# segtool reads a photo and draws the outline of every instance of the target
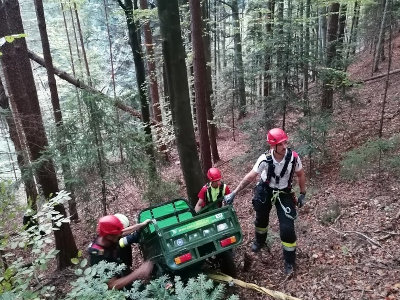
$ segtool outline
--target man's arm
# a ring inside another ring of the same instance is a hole
[[[249,184],[257,178],[258,173],[252,170],[250,172],[245,175],[245,176],[233,192],[235,194],[236,194],[246,187]]]
[[[123,234],[125,234],[140,230],[142,228],[147,225],[147,224],[151,222],[151,219],[148,219],[140,223],[124,228],[122,231]]]
[[[305,194],[306,192],[306,179],[304,169],[302,169],[298,171],[297,170],[296,174],[298,178],[298,182],[301,194]]]
[[[153,268],[154,264],[150,261],[145,261],[140,267],[133,271],[129,274],[125,276],[120,278],[116,278],[114,277],[110,279],[107,283],[109,289],[115,289],[119,290],[123,288],[132,282],[136,280],[144,280],[149,278]]]
[[[202,199],[198,199],[198,201],[195,207],[195,211],[196,213],[200,211],[202,209],[204,200]]]

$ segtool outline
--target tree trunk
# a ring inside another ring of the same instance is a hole
[[[156,67],[154,52],[152,33],[149,22],[147,21],[143,24],[144,30],[144,35],[146,47],[147,56],[148,56],[147,62],[150,90],[152,105],[153,114],[154,118],[158,123],[156,127],[157,136],[157,140],[160,140],[162,129],[162,114],[160,105],[158,87]],[[165,153],[164,159],[168,160],[168,156],[166,152],[167,148],[163,142],[159,148],[160,153]],[[140,5],[141,9],[148,9],[147,0],[140,0]]]
[[[310,32],[311,22],[310,18],[311,16],[310,12],[311,4],[311,0],[306,0],[305,7],[305,23],[304,46],[304,52],[303,61],[304,59],[303,68],[303,98],[305,105],[305,110],[304,110],[307,114],[311,113],[309,111],[308,100],[309,78],[309,72],[310,50],[310,42],[311,44],[310,36]]]
[[[158,12],[160,23],[161,34],[163,41],[163,51],[170,102],[175,133],[176,137],[179,157],[187,191],[188,197],[194,206],[197,201],[197,194],[203,184],[205,179],[202,172],[197,152],[189,100],[189,93],[185,61],[185,53],[182,40],[178,5],[177,0],[158,0]]]
[[[238,83],[239,101],[239,119],[244,117],[246,114],[246,102],[245,87],[244,76],[243,57],[242,50],[241,31],[239,15],[238,0],[232,0],[232,7],[231,5],[232,11],[233,24],[234,38],[234,51],[235,61],[234,63],[236,67]]]
[[[378,70],[381,54],[382,56],[383,48],[382,50],[384,35],[385,31],[385,27],[387,10],[388,2],[390,0],[384,0],[384,9],[383,9],[381,21],[379,34],[378,39],[378,41],[376,45],[376,50],[374,58],[373,71],[373,72],[377,72]]]
[[[120,3],[125,13],[129,35],[129,41],[132,51],[136,73],[136,81],[140,99],[142,119],[145,125],[144,129],[147,141],[146,152],[150,159],[149,170],[149,179],[152,180],[157,181],[158,176],[156,171],[155,156],[153,145],[150,123],[150,115],[149,106],[146,88],[146,79],[145,70],[140,42],[140,35],[138,35],[138,30],[133,15],[133,7],[132,0],[125,0],[124,4]]]
[[[49,198],[58,192],[58,186],[55,169],[51,159],[44,159],[42,152],[47,149],[48,144],[40,110],[34,79],[27,51],[27,47],[25,39],[21,38],[14,41],[12,44],[6,43],[3,48],[2,62],[11,100],[15,103],[18,112],[21,116],[21,120],[29,151],[33,162],[43,161],[36,169],[37,178],[45,197]],[[77,257],[77,249],[71,229],[68,223],[63,223],[59,230],[54,231],[55,237],[56,249],[60,251],[58,254],[58,268],[63,269],[71,265],[71,258]],[[0,3],[0,36],[20,33],[24,33],[18,2],[17,0],[5,0]],[[54,207],[62,216],[66,216],[65,210],[63,205],[58,205]]]
[[[6,95],[4,87],[0,77],[0,107],[6,111],[5,117],[9,132],[12,143],[13,142],[16,153],[18,166],[21,172],[21,178],[24,183],[27,198],[27,202],[33,210],[37,210],[36,200],[38,195],[33,175],[30,170],[26,169],[29,165],[29,158],[27,152],[24,148],[19,136],[16,121],[11,111],[8,98]]]
[[[214,115],[213,108],[211,102],[211,96],[213,93],[212,79],[211,60],[211,49],[210,34],[211,30],[209,24],[210,23],[204,20],[209,20],[209,11],[208,0],[204,0],[202,4],[203,26],[203,42],[205,49],[206,71],[207,82],[206,103],[207,122],[211,151],[214,164],[215,163],[220,160],[218,151],[216,138],[217,134],[217,129],[214,123]],[[216,69],[216,63],[215,66]]]
[[[329,10],[330,14],[328,28],[327,44],[326,63],[326,67],[329,68],[333,67],[333,63],[336,55],[336,48],[338,27],[339,13],[340,3],[332,3]],[[333,109],[333,93],[332,80],[327,76],[325,76],[323,81],[322,94],[321,107],[322,111],[327,113],[331,113]]]
[[[189,3],[191,18],[191,32],[192,36],[193,58],[194,79],[196,106],[197,123],[198,127],[200,148],[200,155],[203,173],[206,174],[208,169],[212,167],[210,147],[207,123],[206,102],[207,90],[206,67],[205,54],[202,36],[202,28],[200,0],[191,0]]]
[[[84,43],[83,39],[82,28],[81,30],[80,20],[77,8],[76,2],[74,1],[73,1],[75,16],[77,24],[78,32],[81,46],[83,57],[84,60],[86,73],[89,85],[91,86],[92,84],[91,77],[88,60],[87,57]]]
[[[66,139],[65,135],[66,133],[64,129],[62,115],[55,76],[48,37],[46,28],[46,24],[42,0],[35,0],[34,2],[35,6],[41,40],[43,52],[46,68],[54,116],[57,129],[57,146],[63,159],[61,164],[64,176],[65,186],[68,192],[70,192],[69,209],[70,219],[77,221],[79,218],[76,206],[75,190],[71,182],[72,178],[71,165],[65,139]]]

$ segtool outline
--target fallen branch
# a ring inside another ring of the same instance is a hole
[[[281,292],[268,289],[264,287],[261,287],[257,285],[252,283],[248,283],[231,277],[222,273],[210,273],[212,274],[207,274],[208,277],[216,281],[221,282],[226,282],[230,284],[234,284],[241,287],[246,288],[252,289],[261,293],[266,294],[274,298],[274,299],[283,300],[300,300],[299,298],[288,295]]]
[[[101,95],[109,99],[109,97],[98,90],[80,80],[75,78],[64,71],[63,71],[55,67],[53,69],[54,74],[60,78],[68,82],[81,89],[97,94]],[[141,121],[142,117],[140,112],[129,106],[124,104],[118,100],[112,100],[114,106],[130,114],[135,117],[139,118]],[[37,63],[43,67],[47,68],[46,67],[44,59],[39,56],[32,51],[28,50],[28,54],[29,58]],[[158,123],[154,120],[152,120],[153,125]]]
[[[356,234],[361,236],[366,239],[366,240],[372,244],[381,248],[383,248],[382,247],[379,242],[376,241],[362,233],[357,231],[340,231],[332,227],[328,227],[332,230],[336,232],[345,236],[348,234]]]
[[[361,82],[365,82],[363,83],[377,79],[383,78],[384,77],[388,75],[393,75],[391,74],[399,73],[400,71],[400,69],[397,69],[392,71],[388,74],[387,73],[378,75],[362,80],[361,81]]]

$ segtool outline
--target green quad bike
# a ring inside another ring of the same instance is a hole
[[[205,261],[217,261],[222,272],[232,276],[236,275],[232,249],[241,244],[243,239],[242,234],[235,210],[231,205],[218,208],[217,206],[223,198],[207,206],[197,214],[185,199],[178,199],[144,209],[139,214],[138,221],[142,222],[147,219],[153,219],[153,222],[141,230],[139,245],[145,259],[151,259],[156,265],[159,273],[186,276],[190,276],[199,271]]]

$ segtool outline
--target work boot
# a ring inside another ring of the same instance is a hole
[[[287,276],[289,276],[293,274],[294,272],[294,266],[295,268],[294,264],[289,263],[285,261],[284,264],[284,271]]]
[[[255,239],[251,247],[252,252],[259,252],[260,250],[265,244],[266,239],[267,235],[266,233],[264,234],[263,234],[256,232],[255,235]]]

